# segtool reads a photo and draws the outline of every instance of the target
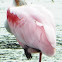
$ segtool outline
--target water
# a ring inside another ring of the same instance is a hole
[[[6,14],[7,8],[13,4],[13,0],[0,0],[0,62],[35,62],[33,61],[38,62],[39,56],[38,52],[37,54],[32,54],[33,58],[31,60],[27,60],[27,58],[25,57],[23,49],[21,47],[16,40],[14,36],[7,32],[5,28],[4,27],[4,23],[6,19]],[[36,3],[37,4],[41,4],[48,8],[53,14],[55,18],[56,28],[56,39],[57,41],[56,52],[55,56],[51,57],[46,57],[48,56],[43,55],[42,60],[42,62],[62,62],[62,0],[54,0],[54,4],[51,0],[24,0],[29,4]]]

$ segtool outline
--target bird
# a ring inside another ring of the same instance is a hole
[[[24,50],[25,54],[27,58],[27,59],[31,59],[32,57],[31,53],[40,53],[39,62],[41,62],[42,53],[43,54],[44,54],[48,56],[53,56],[55,54],[56,48],[56,30],[54,29],[56,29],[54,21],[54,18],[51,12],[43,6],[42,5],[32,4],[30,5],[25,5],[14,7],[12,7],[8,8],[7,13],[7,24],[6,22],[7,26],[6,24],[6,29],[16,37],[16,39],[20,45],[21,45]]]

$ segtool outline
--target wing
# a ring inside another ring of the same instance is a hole
[[[39,49],[40,50],[45,54],[49,56],[53,55],[54,53],[54,49],[56,44],[56,40],[55,35],[56,37],[55,32],[55,27],[53,21],[54,20],[50,13],[46,10],[48,9],[43,9],[43,7],[38,7],[37,5],[35,6],[31,6],[25,5],[27,6],[15,7],[8,9],[7,14],[8,23],[12,32],[15,36],[22,44],[27,45],[33,48]]]

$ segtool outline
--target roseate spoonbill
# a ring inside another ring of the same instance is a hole
[[[53,17],[49,11],[42,6],[38,5],[24,5],[26,6],[15,7],[9,8],[7,11],[7,17],[8,23],[12,33],[14,34],[16,38],[20,45],[24,48],[26,56],[28,59],[32,57],[31,54],[32,49],[36,50],[35,51],[43,53],[47,55],[47,56],[51,56],[54,55],[56,43],[55,27],[55,26],[53,22],[54,18],[53,20]]]
[[[7,11],[7,17],[8,23],[7,24],[9,25],[7,25],[9,29],[9,32],[13,33],[15,36],[17,40],[24,50],[25,52],[25,54],[28,59],[32,58],[31,53],[34,53],[39,52],[40,53],[40,57],[39,62],[41,62],[41,55],[42,53],[48,56],[50,56],[54,55],[55,51],[56,43],[56,39],[55,28],[54,19],[50,11],[48,10],[44,7],[40,5],[23,5],[25,6],[13,7],[9,8]]]

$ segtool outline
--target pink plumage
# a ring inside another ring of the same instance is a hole
[[[28,47],[34,48],[40,50],[40,51],[48,56],[50,56],[54,55],[56,44],[56,33],[55,28],[54,19],[50,11],[43,7],[44,6],[38,5],[24,5],[26,6],[15,7],[9,8],[7,11],[7,17],[8,23],[12,32],[15,36],[21,46],[24,48],[25,45],[30,46]]]

